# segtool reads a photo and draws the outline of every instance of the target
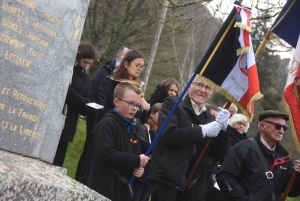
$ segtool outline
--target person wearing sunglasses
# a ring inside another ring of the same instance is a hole
[[[300,160],[293,161],[289,155],[288,151],[280,144],[285,132],[288,128],[285,121],[289,120],[289,116],[285,113],[274,110],[268,110],[260,113],[258,127],[259,131],[255,137],[247,140],[244,140],[233,146],[226,155],[220,170],[217,174],[217,181],[221,191],[225,194],[228,200],[239,200],[256,201],[260,200],[269,201],[279,201],[286,188],[291,177],[294,172],[300,173]],[[300,177],[299,173],[296,179],[288,196],[294,197],[300,195]]]

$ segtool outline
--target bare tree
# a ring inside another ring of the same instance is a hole
[[[163,27],[163,22],[165,18],[167,12],[168,0],[165,0],[164,5],[166,6],[162,8],[160,19],[161,17],[162,21],[162,22],[159,22],[157,28],[156,33],[154,37],[154,40],[149,57],[148,63],[145,74],[144,75],[144,80],[145,84],[144,87],[144,91],[146,91],[149,77],[150,77],[150,74],[154,60],[156,53],[159,42]]]
[[[208,48],[214,37],[221,25],[221,20],[216,19],[212,18],[210,12],[205,8],[203,8],[203,12],[195,17],[194,17],[192,21],[187,27],[184,31],[177,31],[173,29],[169,29],[168,33],[170,42],[168,46],[173,54],[165,54],[165,58],[169,61],[170,65],[174,66],[172,70],[177,69],[178,73],[178,80],[180,84],[181,89],[186,86],[187,82],[198,65],[201,59],[205,52]],[[172,16],[169,17],[172,18]],[[173,26],[173,24],[170,25]]]
[[[136,49],[140,51],[146,56],[149,51],[148,44],[152,42],[149,36],[153,36],[157,22],[149,16],[150,9],[157,10],[159,7],[156,2],[133,0],[129,1],[107,0],[91,0],[88,11],[82,36],[82,40],[88,40],[98,49],[98,59],[93,66],[99,68],[101,64],[112,59],[115,55],[116,51],[122,46],[127,46],[132,49]]]

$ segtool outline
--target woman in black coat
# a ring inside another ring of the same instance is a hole
[[[168,78],[160,83],[156,88],[155,90],[151,95],[150,99],[147,101],[150,105],[151,106],[157,103],[162,103],[166,97],[171,96],[178,96],[179,89],[179,85],[176,79],[172,78]]]
[[[103,111],[103,115],[114,108],[113,99],[113,93],[115,88],[119,83],[124,82],[128,82],[134,84],[140,88],[144,83],[140,81],[138,81],[138,78],[140,74],[144,68],[144,59],[142,55],[138,52],[135,50],[130,50],[124,57],[118,69],[114,74],[114,75],[111,79],[108,84],[106,97],[105,100]],[[141,123],[146,123],[149,117],[150,113],[150,103],[149,105],[143,97],[140,104],[143,106],[143,111],[138,111],[135,116],[135,118],[140,120]]]
[[[90,99],[89,88],[89,84],[90,80],[86,72],[86,71],[93,62],[95,60],[96,54],[94,47],[90,44],[79,44],[78,51],[76,57],[76,61],[74,66],[72,79],[67,93],[63,114],[66,115],[65,124],[63,129],[61,135],[57,149],[53,164],[54,165],[62,167],[63,165],[67,150],[68,142],[72,142],[75,134],[78,120],[78,115],[87,116],[87,108],[86,103],[88,103]]]
[[[246,133],[249,127],[249,123],[247,120],[246,116],[245,116],[242,114],[235,114],[230,118],[229,123],[229,124],[231,127],[229,131],[229,146],[231,147],[236,144],[243,140],[248,138],[247,134]]]

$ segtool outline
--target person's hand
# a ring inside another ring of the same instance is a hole
[[[214,121],[212,122],[204,125],[200,125],[202,128],[202,136],[203,138],[208,137],[214,137],[218,136],[218,135],[222,128],[222,125],[218,122]]]
[[[298,173],[300,173],[300,160],[295,160],[294,166],[294,170]]]
[[[142,176],[144,172],[144,168],[142,167],[138,167],[140,168],[136,168],[133,173],[134,176],[138,178]]]
[[[147,113],[150,109],[150,104],[143,98],[142,97],[140,104],[141,102],[142,107],[143,105],[143,110],[147,111]]]
[[[145,167],[148,162],[150,158],[149,157],[144,155],[145,154],[141,154],[140,157],[140,167]]]
[[[223,109],[220,107],[218,107],[218,114],[216,118],[216,121],[220,123],[221,124],[223,128],[221,129],[225,130],[227,129],[229,121],[230,116],[230,112],[228,110],[224,109]]]

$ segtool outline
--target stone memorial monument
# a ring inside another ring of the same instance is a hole
[[[0,77],[0,149],[28,156],[52,163],[55,155],[56,149],[64,122],[64,117],[62,111],[68,87],[71,77],[76,54],[88,6],[89,1],[81,0],[0,0],[0,28],[0,62],[2,65]]]
[[[107,200],[100,195],[66,176],[64,172],[60,169],[49,164],[53,162],[65,118],[62,114],[63,107],[69,83],[72,76],[73,67],[89,3],[89,0],[0,0],[0,61],[1,65],[0,82],[0,193],[0,200]]]

